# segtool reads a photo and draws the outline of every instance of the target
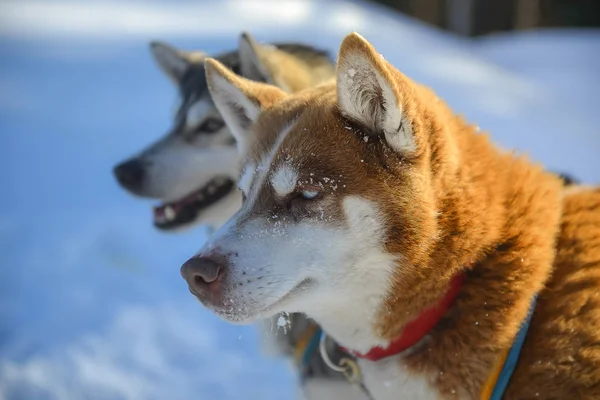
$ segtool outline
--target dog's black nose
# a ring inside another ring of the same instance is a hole
[[[223,270],[222,266],[213,259],[206,257],[192,257],[181,266],[181,276],[185,279],[189,286],[195,293],[200,294],[209,289],[211,283],[215,282]]]
[[[144,172],[144,165],[139,159],[135,158],[124,162],[116,166],[113,171],[115,176],[120,184],[125,187],[129,189],[139,189],[142,185],[145,173]]]

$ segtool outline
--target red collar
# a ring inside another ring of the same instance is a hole
[[[378,347],[372,348],[368,353],[363,354],[343,348],[345,351],[359,358],[364,358],[374,362],[390,356],[395,355],[413,346],[425,336],[439,321],[458,294],[464,280],[464,273],[456,276],[451,280],[449,289],[445,296],[435,305],[422,311],[417,318],[406,325],[401,335],[390,343],[386,348]]]

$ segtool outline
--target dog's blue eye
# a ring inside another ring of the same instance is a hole
[[[312,200],[316,198],[319,194],[319,192],[318,191],[310,190],[305,190],[307,191],[302,191],[301,194],[302,198],[306,200]]]

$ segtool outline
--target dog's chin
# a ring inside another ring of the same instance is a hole
[[[291,303],[296,303],[298,297],[315,286],[316,282],[311,277],[303,280],[285,294],[268,305],[257,304],[250,306],[241,302],[234,307],[220,307],[208,304],[201,301],[204,305],[212,310],[215,314],[231,323],[242,325],[250,325],[260,320],[264,320],[282,312],[295,312],[299,310],[291,310],[289,307]]]
[[[259,320],[263,319],[260,312],[258,312],[251,310],[246,310],[241,313],[236,310],[216,309],[212,308],[211,310],[219,317],[228,322],[233,324],[240,325],[250,325],[254,323]]]

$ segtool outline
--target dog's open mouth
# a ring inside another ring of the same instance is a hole
[[[154,208],[154,225],[160,229],[171,229],[186,224],[195,220],[198,214],[208,207],[214,204],[229,194],[234,187],[234,182],[230,179],[226,177],[215,177],[201,188],[195,191],[181,199],[173,202],[163,204]]]

